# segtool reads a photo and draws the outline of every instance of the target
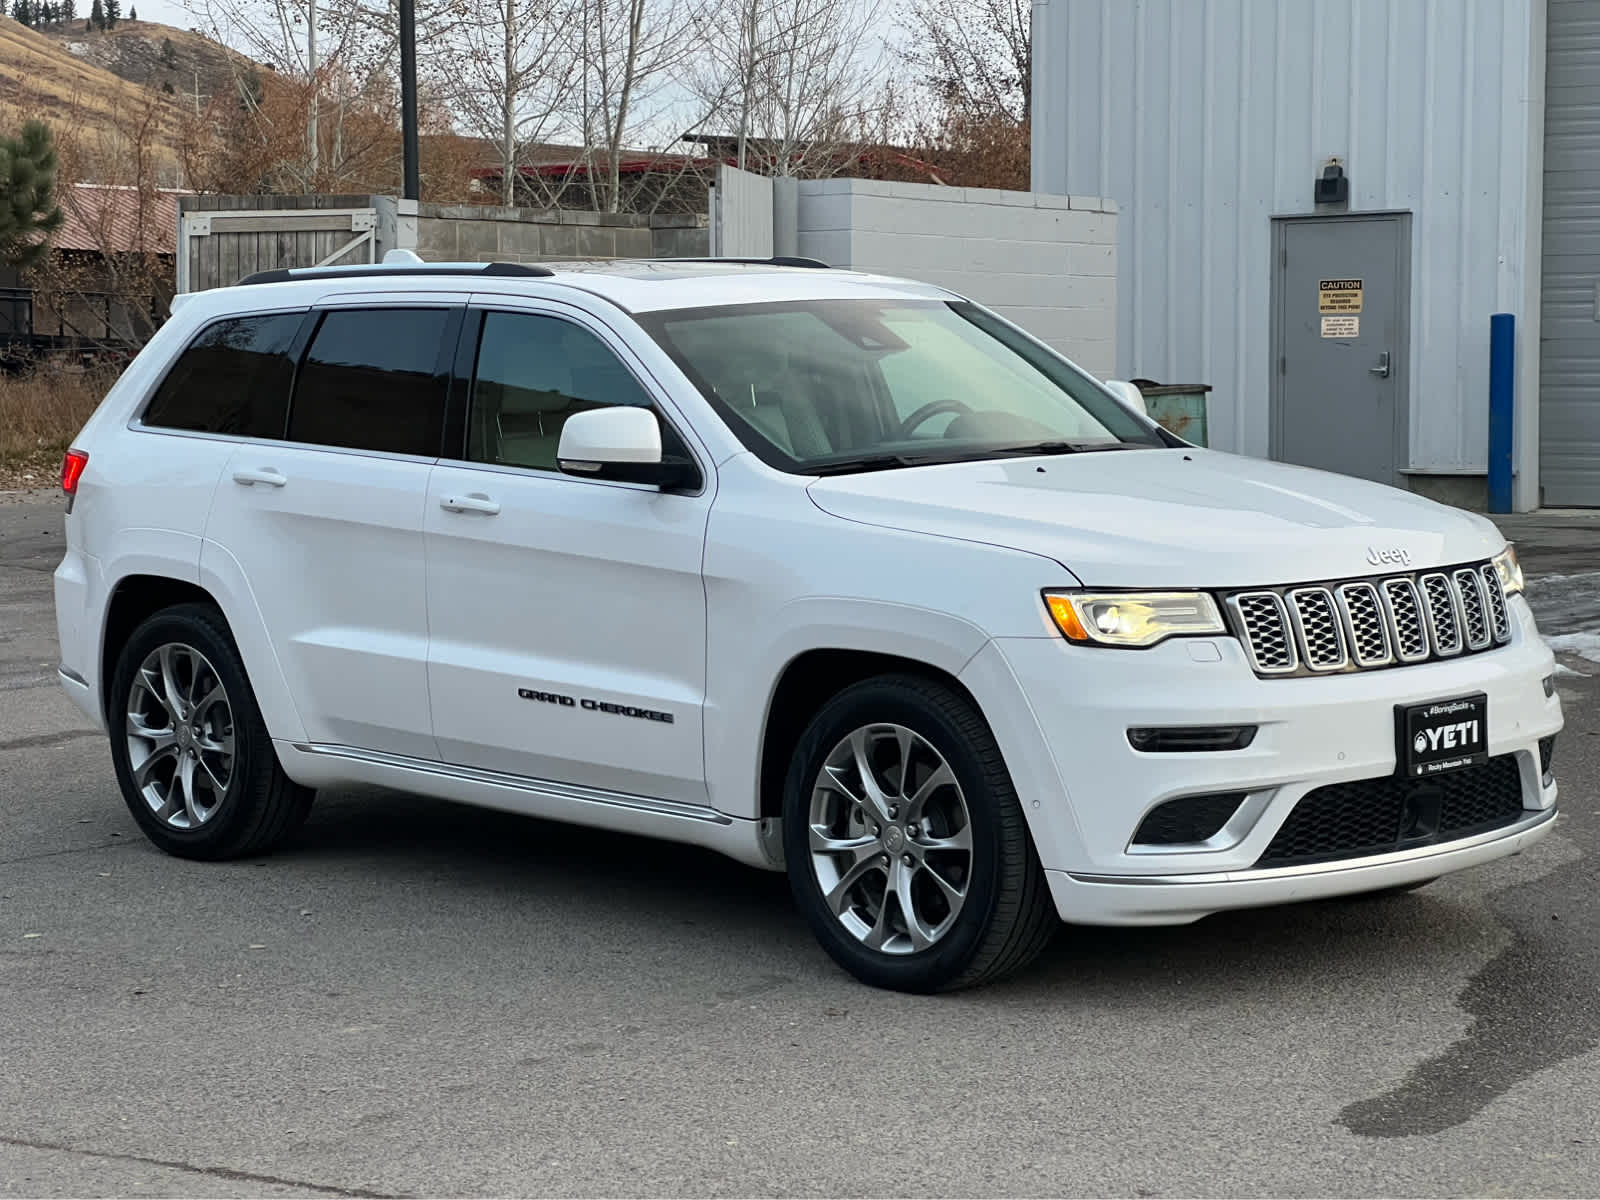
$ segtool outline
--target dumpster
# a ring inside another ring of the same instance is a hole
[[[1198,384],[1162,384],[1146,379],[1133,379],[1132,383],[1139,389],[1144,399],[1148,415],[1167,430],[1198,446],[1208,446],[1208,394],[1212,389],[1210,385]]]

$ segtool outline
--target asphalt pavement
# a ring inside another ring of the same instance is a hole
[[[324,793],[298,842],[268,859],[216,865],[169,859],[143,840],[117,793],[106,744],[60,692],[50,589],[62,537],[57,498],[0,496],[0,1195],[909,1194],[1009,1195],[1596,1195],[1600,1178],[1600,661],[1563,654],[1567,727],[1555,755],[1564,811],[1554,834],[1524,855],[1446,879],[1412,895],[1246,911],[1171,930],[1062,930],[1042,959],[1018,978],[977,991],[927,999],[869,990],[840,973],[811,940],[780,879],[697,851],[377,791]],[[1561,636],[1600,629],[1600,513],[1512,518],[1544,629]]]

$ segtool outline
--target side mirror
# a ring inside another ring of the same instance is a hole
[[[557,452],[557,465],[564,474],[604,480],[647,484],[664,488],[692,487],[698,483],[698,473],[689,458],[663,453],[660,421],[651,409],[635,406],[619,405],[573,414],[564,422]]]
[[[1103,386],[1126,407],[1142,416],[1148,417],[1148,411],[1141,390],[1130,382],[1117,380],[1103,381]]]

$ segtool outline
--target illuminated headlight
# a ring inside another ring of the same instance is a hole
[[[1498,575],[1504,592],[1508,595],[1524,592],[1524,576],[1513,544],[1508,544],[1506,548],[1491,561]]]
[[[1070,641],[1116,647],[1133,648],[1150,647],[1172,636],[1217,635],[1227,631],[1216,603],[1208,593],[1196,592],[1093,593],[1073,592],[1046,592],[1045,599],[1055,625]]]

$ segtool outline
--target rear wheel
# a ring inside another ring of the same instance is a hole
[[[315,793],[292,782],[282,772],[234,642],[220,613],[205,604],[186,604],[158,612],[137,628],[121,651],[112,681],[108,712],[114,763],[124,799],[147,837],[166,852],[195,859],[222,859],[264,852],[284,840],[307,816]]]
[[[969,699],[948,686],[914,676],[881,676],[848,688],[819,710],[797,747],[786,782],[784,813],[785,852],[792,891],[824,948],[849,972],[875,986],[920,993],[985,983],[1024,965],[1043,948],[1058,923],[1019,802],[991,731]]]

